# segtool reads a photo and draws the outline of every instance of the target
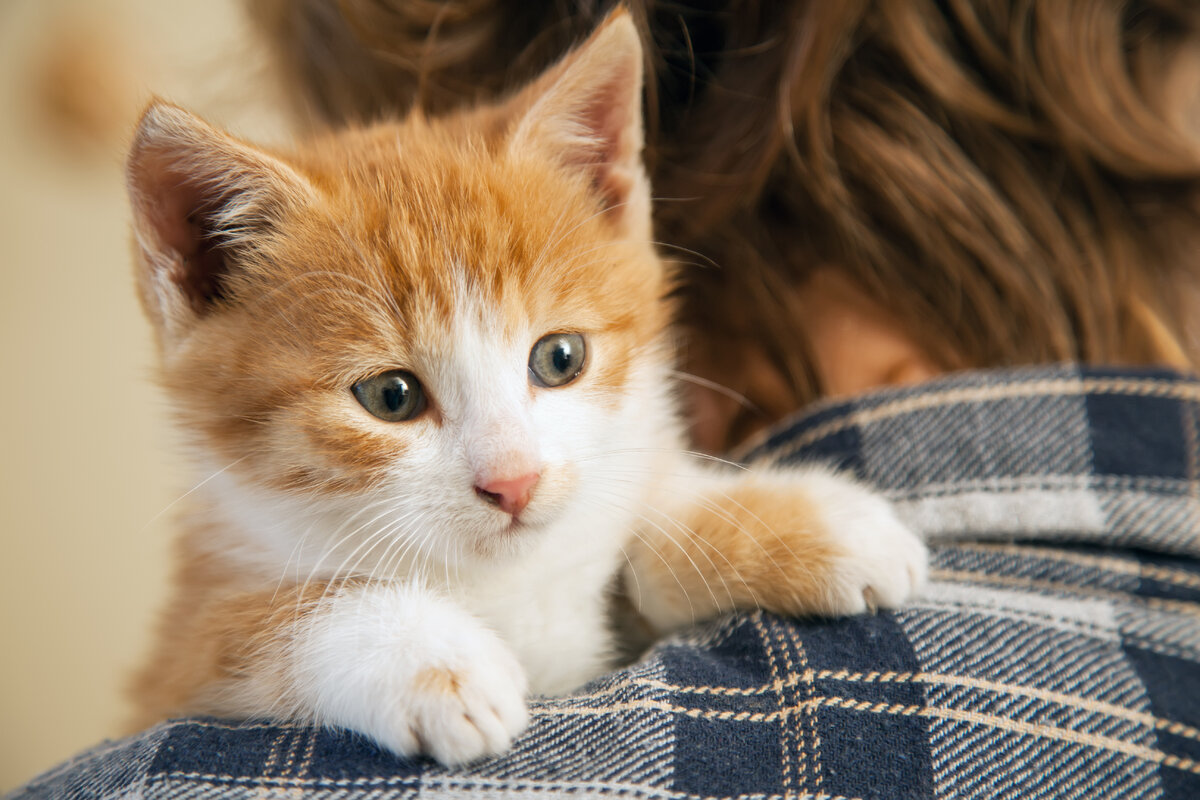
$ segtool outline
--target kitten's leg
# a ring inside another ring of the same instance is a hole
[[[846,477],[819,468],[722,471],[684,466],[669,485],[627,549],[626,585],[634,604],[661,631],[736,609],[759,608],[790,615],[859,613],[875,607],[897,607],[922,586],[927,575],[927,554],[923,543],[897,519],[890,505],[883,498]]]
[[[185,627],[202,639],[189,649],[179,631],[161,644],[173,663],[158,662],[143,673],[142,684],[151,697],[163,694],[155,667],[164,670],[175,697],[159,712],[306,720],[355,730],[400,755],[426,753],[446,764],[459,764],[505,751],[527,723],[525,674],[507,645],[473,616],[418,584],[362,582],[331,586],[315,585],[225,597],[194,611]]]

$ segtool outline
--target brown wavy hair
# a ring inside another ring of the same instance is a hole
[[[1190,0],[866,0],[767,2],[763,0],[626,0],[648,43],[648,160],[657,197],[657,234],[688,268],[683,294],[687,370],[740,392],[748,385],[739,370],[748,347],[765,356],[786,387],[785,411],[822,395],[796,300],[816,268],[833,268],[890,313],[940,367],[947,369],[1067,361],[1195,365],[1200,351],[1191,316],[1200,262],[1200,7]],[[614,3],[602,0],[261,0],[250,5],[306,118],[333,125],[402,113],[414,105],[436,112],[494,97],[534,76],[594,26]],[[728,444],[777,414],[750,409],[729,429]]]

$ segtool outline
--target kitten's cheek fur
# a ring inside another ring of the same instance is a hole
[[[429,754],[445,765],[461,764],[504,752],[528,723],[525,675],[509,647],[475,618],[417,584],[370,584],[343,593],[331,600],[296,633],[291,669],[299,714],[317,722],[359,731],[385,748],[402,755]]]

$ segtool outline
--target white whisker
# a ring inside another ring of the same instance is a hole
[[[247,454],[231,462],[202,480],[174,500],[158,512],[145,523],[140,532],[144,533],[152,524],[164,515],[168,513],[177,505],[209,483],[235,466],[251,457],[254,453]]]

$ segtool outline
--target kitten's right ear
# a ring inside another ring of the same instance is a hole
[[[239,259],[272,227],[286,208],[306,201],[314,192],[308,181],[281,161],[222,132],[176,106],[156,101],[143,113],[127,163],[127,185],[133,212],[135,244],[138,250],[138,283],[144,307],[166,341],[174,340],[229,299],[231,283]]]

